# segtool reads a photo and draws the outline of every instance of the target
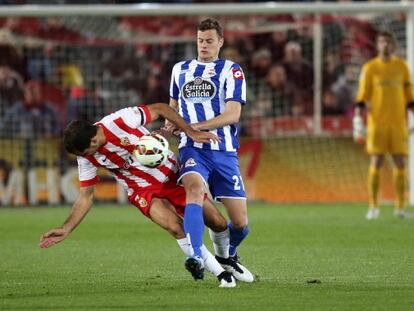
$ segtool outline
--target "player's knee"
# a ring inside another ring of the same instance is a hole
[[[227,223],[225,219],[222,215],[219,214],[215,215],[211,216],[213,217],[205,218],[205,223],[207,227],[216,232],[221,232],[227,229]]]
[[[245,219],[241,219],[234,221],[232,219],[231,225],[232,229],[239,231],[245,230],[249,231],[248,222],[247,218]]]
[[[195,184],[191,184],[185,187],[187,201],[199,201],[204,199],[205,191],[204,187],[203,185]]]

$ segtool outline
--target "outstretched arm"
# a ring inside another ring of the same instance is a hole
[[[231,124],[235,124],[239,122],[240,117],[241,113],[241,104],[236,101],[228,101],[226,104],[226,108],[224,112],[217,116],[211,119],[204,121],[192,125],[194,129],[203,130],[208,130],[220,128],[227,125]]]
[[[167,105],[162,103],[152,104],[147,106],[151,114],[151,119],[156,119],[160,116],[166,119],[172,123],[187,134],[191,139],[197,142],[204,143],[210,143],[212,139],[214,141],[219,142],[219,138],[215,134],[206,132],[201,132],[195,129],[184,120],[174,109]]]
[[[40,248],[47,248],[56,244],[64,240],[79,224],[89,211],[93,204],[94,186],[90,186],[86,187],[80,187],[80,193],[72,208],[72,210],[69,216],[61,227],[55,228],[50,230],[41,236],[39,244]]]

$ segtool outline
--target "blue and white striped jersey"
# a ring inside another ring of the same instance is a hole
[[[201,63],[194,59],[177,63],[173,68],[172,73],[170,87],[170,97],[178,101],[179,107],[179,114],[185,119],[187,123],[195,123],[211,119],[221,114],[225,109],[225,103],[228,101],[236,101],[244,105],[246,101],[246,83],[243,72],[240,66],[232,61],[220,59],[210,63]],[[235,152],[238,147],[238,125],[234,124],[225,126],[221,128],[210,130],[221,138],[221,143],[202,144],[194,142],[183,133],[180,136],[179,148],[187,146],[193,146],[199,148],[211,150],[230,151]]]

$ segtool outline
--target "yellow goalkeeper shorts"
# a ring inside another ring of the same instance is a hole
[[[385,154],[387,153],[395,155],[408,155],[408,130],[406,127],[396,126],[392,126],[384,127],[380,125],[380,126],[368,128],[367,130],[366,149],[368,154]]]

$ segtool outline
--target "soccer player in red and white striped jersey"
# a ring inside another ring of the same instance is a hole
[[[61,227],[50,230],[40,238],[40,247],[46,248],[61,242],[73,231],[86,215],[92,206],[95,185],[99,180],[97,173],[98,167],[105,167],[127,191],[129,201],[138,208],[141,212],[176,238],[179,245],[187,256],[191,255],[191,247],[184,233],[182,222],[186,200],[186,195],[183,187],[177,185],[177,178],[178,164],[174,153],[170,151],[168,157],[164,163],[157,167],[151,168],[142,166],[132,154],[140,137],[149,133],[144,125],[161,116],[173,123],[195,141],[202,142],[218,141],[217,136],[211,133],[195,130],[189,125],[171,108],[167,104],[158,103],[153,105],[130,107],[119,110],[105,117],[95,124],[80,120],[72,121],[64,131],[64,145],[68,152],[77,155],[80,184],[80,193],[74,204],[70,215]],[[220,282],[220,287],[235,287],[234,278],[220,266],[214,257],[204,246],[204,258],[207,269],[217,276]],[[209,200],[205,200],[205,224],[217,232],[225,231],[227,227],[225,219]]]

